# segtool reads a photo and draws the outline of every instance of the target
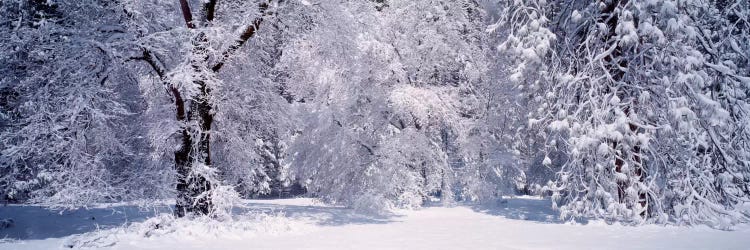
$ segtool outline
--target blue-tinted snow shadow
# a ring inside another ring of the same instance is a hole
[[[382,224],[394,222],[394,218],[402,216],[394,214],[365,214],[357,212],[350,208],[329,206],[325,205],[285,205],[262,203],[248,203],[246,208],[240,209],[240,211],[253,212],[261,212],[270,214],[275,213],[282,213],[285,217],[295,219],[303,219],[311,221],[319,225],[326,226],[336,226],[354,224]]]
[[[5,239],[30,240],[53,238],[57,238],[123,226],[135,222],[140,222],[162,213],[172,213],[171,207],[164,206],[148,209],[142,209],[136,206],[116,206],[108,208],[94,208],[63,211],[50,210],[40,206],[16,205],[4,206],[0,205],[0,220],[9,219],[13,221],[11,226],[6,228],[0,228],[0,240]],[[302,219],[307,219],[319,225],[330,226],[353,224],[380,224],[393,222],[394,215],[369,215],[358,213],[351,209],[340,207],[334,207],[322,205],[285,205],[250,202],[243,208],[237,208],[233,209],[233,214],[262,213],[273,214],[280,213],[289,218]]]
[[[492,203],[481,203],[467,204],[467,206],[477,212],[503,217],[509,219],[531,221],[541,223],[560,224],[568,222],[560,219],[559,213],[552,208],[552,204],[549,199],[524,197],[514,197],[510,198],[502,199]],[[587,220],[583,219],[575,220],[576,223],[587,224]]]
[[[99,208],[79,209],[63,211],[50,210],[41,206],[18,205],[11,205],[7,206],[0,206],[0,220],[12,220],[12,225],[6,228],[0,228],[0,239],[9,239],[30,240],[52,238],[57,238],[121,226],[130,223],[143,221],[159,213],[172,211],[167,207],[144,209],[135,206],[118,206],[110,208]]]

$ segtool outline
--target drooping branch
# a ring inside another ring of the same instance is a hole
[[[259,3],[260,16],[253,20],[252,24],[248,26],[245,30],[240,36],[227,50],[223,52],[220,59],[218,63],[211,68],[213,72],[218,72],[224,65],[229,58],[246,43],[249,39],[253,37],[259,28],[265,17],[270,14],[267,10],[268,10],[270,1],[266,2]]]
[[[180,3],[181,9],[183,16],[184,21],[185,19],[186,26],[190,29],[195,29],[196,27],[193,21],[192,13],[189,5],[187,1],[188,0],[181,0],[179,1]]]
[[[144,49],[141,57],[134,57],[130,59],[132,59],[145,61],[162,80],[165,78],[165,72],[166,72],[155,60],[153,56],[149,50]]]
[[[185,112],[185,103],[178,89],[171,84],[169,84],[166,78],[166,70],[162,68],[155,58],[151,51],[144,49],[141,57],[134,57],[130,59],[137,60],[141,60],[147,63],[153,70],[164,84],[169,91],[172,95],[174,99],[176,111],[176,119],[180,121],[185,120],[186,117]]]

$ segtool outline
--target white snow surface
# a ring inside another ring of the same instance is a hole
[[[398,210],[389,216],[373,216],[359,214],[350,209],[322,204],[313,199],[305,198],[274,200],[251,200],[239,213],[238,218],[230,222],[214,223],[203,221],[168,219],[166,213],[154,217],[154,211],[145,212],[125,206],[64,212],[52,212],[31,206],[12,206],[0,207],[0,218],[12,218],[16,225],[0,230],[0,249],[65,249],[71,245],[103,247],[107,249],[747,249],[750,244],[750,225],[740,225],[733,231],[720,231],[701,226],[693,227],[659,226],[655,225],[635,226],[611,225],[598,221],[579,223],[560,222],[550,207],[549,201],[532,197],[517,197],[486,205],[461,204],[451,207],[427,207],[417,210]],[[153,230],[155,222],[165,229]],[[128,220],[135,223],[123,226]]]

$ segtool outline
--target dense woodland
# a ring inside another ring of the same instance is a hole
[[[648,223],[687,225],[704,224],[721,229],[750,220],[750,2],[746,0],[120,0],[4,0],[0,2],[0,152],[0,201],[7,203],[34,203],[56,208],[74,208],[102,202],[136,201],[145,206],[166,199],[176,200],[175,216],[226,216],[226,210],[242,198],[279,197],[302,194],[376,214],[395,208],[417,208],[427,203],[492,202],[510,195],[548,196],[563,219],[592,218],[634,225]]]

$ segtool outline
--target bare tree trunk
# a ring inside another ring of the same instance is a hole
[[[201,79],[202,74],[207,73],[202,71],[209,70],[213,73],[218,73],[232,54],[239,50],[247,40],[254,36],[262,21],[271,0],[258,4],[262,15],[256,18],[245,30],[240,36],[221,56],[215,65],[209,66],[209,58],[207,54],[207,37],[202,33],[198,33],[194,39],[191,60],[192,66],[198,79],[193,83],[200,88],[200,93],[191,97],[188,111],[185,115],[185,103],[180,94],[175,88],[171,88],[177,108],[177,119],[184,122],[186,127],[181,131],[181,148],[175,152],[175,169],[177,173],[177,199],[175,207],[175,216],[182,217],[189,214],[202,215],[209,215],[214,209],[210,192],[212,188],[212,184],[207,177],[196,172],[194,168],[200,164],[208,168],[212,167],[210,145],[213,120],[212,107],[210,100],[211,90],[205,79]],[[196,29],[197,26],[193,19],[191,9],[187,0],[179,0],[184,20],[188,29]],[[210,0],[204,3],[203,12],[204,24],[214,21],[217,0]],[[194,129],[187,126],[196,120],[200,127]]]
[[[175,168],[177,172],[177,199],[175,209],[175,216],[182,217],[188,214],[207,215],[213,210],[213,207],[209,193],[211,190],[211,184],[206,177],[196,173],[193,171],[196,163],[203,163],[207,167],[211,167],[210,137],[211,127],[213,120],[210,103],[208,102],[205,93],[198,97],[196,97],[190,106],[191,106],[187,121],[197,119],[200,125],[200,129],[197,147],[194,146],[194,140],[187,128],[183,128],[181,135],[181,148],[175,152]],[[197,83],[202,85],[201,89],[205,91],[205,84]]]
[[[210,137],[213,120],[212,107],[210,101],[210,90],[205,80],[196,80],[193,84],[197,85],[200,91],[197,95],[191,97],[190,107],[186,117],[186,126],[181,133],[182,139],[182,148],[175,153],[176,170],[178,174],[177,189],[178,194],[175,213],[179,218],[190,213],[198,215],[209,215],[213,209],[210,194],[212,184],[208,177],[194,171],[197,164],[202,164],[207,168],[211,167]],[[208,59],[205,55],[206,51],[207,38],[203,33],[199,33],[194,39],[191,63],[195,73],[195,78],[201,79],[201,72],[206,66]],[[197,121],[198,127],[194,128],[187,127],[193,121]],[[192,129],[198,131],[190,131]]]
[[[641,151],[640,145],[632,145],[619,141],[614,141],[611,146],[616,150],[615,161],[615,171],[622,174],[625,164],[625,160],[629,158],[635,164],[633,173],[638,176],[640,182],[645,181],[645,173],[640,155]],[[604,0],[605,4],[601,14],[601,19],[609,28],[608,32],[604,38],[606,43],[619,43],[613,39],[617,36],[616,32],[616,28],[620,22],[618,13],[616,13],[617,8],[627,4],[629,0]],[[622,57],[623,53],[623,48],[618,45],[610,56],[603,58],[608,64],[610,73],[614,81],[619,82],[624,80],[626,71],[622,70],[628,68],[628,61]],[[629,181],[617,180],[618,188],[618,199],[620,203],[626,203],[626,190],[630,184]],[[617,88],[615,93],[620,100],[627,100],[632,99],[633,93],[626,89]],[[627,117],[632,113],[632,106],[637,105],[637,101],[633,101],[632,104],[623,107],[622,110]],[[629,127],[631,133],[638,134],[639,130],[638,126],[630,122]],[[646,194],[641,193],[638,200],[641,206],[646,206]],[[616,151],[619,146],[623,150]],[[646,216],[645,211],[640,216]],[[625,149],[625,147],[630,147],[630,149]]]

